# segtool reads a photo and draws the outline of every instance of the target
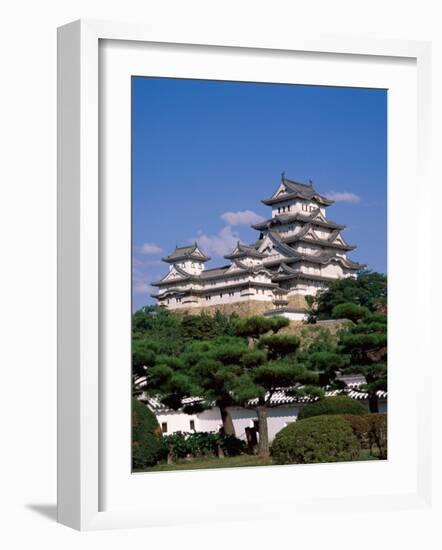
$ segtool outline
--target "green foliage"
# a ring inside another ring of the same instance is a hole
[[[267,363],[256,368],[253,372],[253,379],[255,383],[259,385],[265,390],[271,390],[282,387],[289,387],[298,382],[305,384],[313,384],[319,380],[316,373],[307,370],[304,365],[281,360]]]
[[[332,311],[337,305],[349,302],[367,308],[372,312],[376,311],[378,307],[386,304],[387,300],[387,279],[386,275],[369,271],[361,271],[356,278],[351,277],[337,280],[330,283],[327,289],[320,292],[316,297],[314,309],[318,319],[330,319],[332,316]]]
[[[367,416],[366,418],[369,425],[369,437],[371,445],[375,444],[378,448],[379,454],[379,459],[387,459],[387,415],[380,413],[375,413]]]
[[[181,315],[175,313],[162,306],[147,306],[134,313],[132,323],[133,341],[146,340],[156,353],[179,354],[188,342],[194,340],[207,340],[221,336],[234,336],[238,315],[225,315],[218,311],[214,317],[206,314],[196,315],[185,314]]]
[[[181,320],[178,316],[161,306],[147,306],[134,313],[132,320],[132,332],[134,340],[145,339],[153,342],[157,352],[177,353],[180,349],[182,339],[180,331]]]
[[[290,320],[285,317],[280,316],[277,316],[270,318],[271,324],[271,330],[275,333],[279,332],[282,328],[288,327],[290,324]]]
[[[219,405],[229,406],[233,404],[234,402],[229,390],[230,386],[241,371],[240,363],[244,354],[249,353],[248,347],[242,339],[238,338],[217,338],[204,346],[193,345],[190,351],[190,356],[191,360],[189,363],[189,356],[187,356],[188,368],[188,374],[192,379],[199,390],[199,395],[209,401],[215,402]]]
[[[196,315],[185,314],[182,318],[180,330],[183,338],[192,340],[196,339],[201,340],[206,340],[215,337],[216,333],[216,326],[213,317],[206,314]]]
[[[335,319],[347,319],[356,322],[367,317],[370,313],[368,308],[349,302],[335,305],[332,311],[332,317]]]
[[[233,436],[228,436],[220,433],[208,432],[194,432],[190,433],[184,432],[178,432],[165,437],[167,445],[170,450],[173,459],[176,460],[192,457],[197,458],[218,455],[220,448],[225,456],[236,456],[246,451],[246,446],[244,442]]]
[[[279,317],[270,318],[260,317],[239,318],[217,314],[213,317],[206,315],[178,315],[163,308],[145,308],[134,314],[133,355],[133,380],[134,394],[144,392],[157,398],[165,405],[175,410],[194,410],[195,405],[184,406],[185,398],[196,396],[200,398],[196,406],[200,410],[215,405],[220,408],[225,433],[232,434],[234,430],[229,411],[230,406],[259,407],[261,416],[260,425],[260,445],[265,448],[267,436],[266,407],[270,407],[272,394],[282,388],[312,396],[322,396],[323,392],[319,385],[323,381],[325,366],[329,369],[327,380],[332,379],[341,363],[331,346],[321,347],[319,332],[312,345],[312,350],[304,350],[305,357],[300,360],[301,341],[298,336],[277,333],[289,324],[287,319]]]
[[[300,334],[301,338],[301,350],[305,350],[309,348],[312,344],[327,344],[330,346],[335,346],[337,342],[337,335],[333,333],[327,328],[323,326],[311,324],[311,325],[303,327]]]
[[[299,360],[305,364],[308,369],[318,373],[319,379],[319,386],[324,387],[329,386],[335,382],[337,372],[344,368],[348,363],[349,359],[348,355],[340,352],[335,344],[328,338],[323,339],[317,338],[305,349],[299,355]]]
[[[140,469],[155,465],[160,460],[166,456],[167,448],[164,441],[156,418],[153,412],[149,410],[147,406],[134,398],[132,402],[132,465],[133,469]]]
[[[273,460],[276,464],[311,463],[322,463],[327,462],[350,461],[356,458],[360,451],[360,445],[349,424],[346,420],[336,415],[331,416],[317,416],[292,423],[276,434],[271,450]]]
[[[302,408],[297,418],[300,420],[317,416],[328,415],[350,414],[353,415],[367,415],[367,410],[360,402],[343,395],[344,396],[326,397],[309,404]]]
[[[368,420],[370,415],[366,415],[342,414],[341,417],[347,421],[350,425],[352,429],[354,434],[358,439],[362,448],[369,448],[369,440],[370,424]]]
[[[157,397],[167,406],[175,410],[181,407],[184,398],[194,395],[198,395],[198,389],[191,377],[187,371],[185,364],[181,357],[170,356],[166,355],[160,355],[156,357],[157,363],[148,369],[147,384],[143,389],[148,393]]]
[[[258,339],[262,335],[268,333],[274,327],[276,327],[276,321],[273,319],[260,316],[251,316],[253,317],[242,318],[237,321],[236,326],[236,335],[243,337],[249,338],[254,340]]]
[[[300,345],[300,339],[296,336],[289,335],[271,334],[273,335],[262,336],[258,342],[258,348],[267,350],[268,358],[271,360],[276,360],[296,352]]]
[[[233,336],[235,333],[235,329],[238,317],[237,315],[227,315],[223,314],[218,310],[214,316],[203,313],[199,315],[184,314],[181,318],[180,332],[181,336],[184,340],[208,340],[220,336]]]
[[[348,365],[341,369],[344,374],[362,374],[366,380],[366,384],[362,385],[360,389],[368,392],[371,413],[378,412],[377,390],[387,390],[387,314],[375,313],[369,315],[340,334],[339,349],[342,354],[348,355],[350,359]]]

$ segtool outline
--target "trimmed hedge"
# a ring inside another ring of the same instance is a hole
[[[133,469],[141,469],[152,466],[167,455],[167,447],[161,433],[160,427],[154,414],[145,404],[133,398],[132,403],[132,465]]]
[[[337,415],[324,415],[296,421],[277,433],[271,448],[272,459],[276,464],[311,463],[320,463],[344,461],[351,461],[360,455],[360,444],[348,422],[343,418]]]
[[[352,429],[354,434],[358,439],[362,448],[367,449],[370,447],[369,440],[370,425],[367,419],[369,415],[362,415],[344,414],[339,416],[343,418],[349,423]]]
[[[387,414],[379,413],[373,413],[368,415],[367,415],[366,419],[370,427],[369,432],[369,436],[370,446],[377,445],[379,452],[379,459],[387,459]]]
[[[325,415],[348,414],[357,415],[367,415],[368,413],[367,409],[359,402],[347,396],[341,395],[343,396],[326,397],[307,405],[301,409],[298,416],[298,420],[302,420],[308,418],[316,416]]]
[[[190,457],[198,458],[196,457],[219,456],[221,451],[224,456],[236,456],[246,451],[246,443],[232,435],[225,435],[220,433],[210,432],[177,432],[164,437],[173,459],[177,460]]]

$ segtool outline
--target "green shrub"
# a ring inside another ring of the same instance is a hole
[[[366,416],[366,419],[369,425],[369,436],[370,446],[376,445],[378,447],[379,455],[379,459],[387,459],[387,415],[382,413],[373,413]]]
[[[350,397],[342,395],[343,396],[327,397],[323,398],[302,408],[298,416],[298,420],[300,420],[316,416],[323,415],[348,414],[357,415],[364,415],[368,414],[367,409],[359,402],[350,398]]]
[[[360,416],[362,415],[345,414],[339,415],[346,420],[350,425],[362,448],[367,449],[369,448],[369,437],[370,425],[367,420],[368,415]]]
[[[132,466],[134,470],[141,469],[155,465],[158,461],[165,457],[167,453],[167,449],[156,418],[153,412],[149,410],[147,406],[134,398],[132,402]]]
[[[237,456],[246,452],[247,448],[246,442],[238,438],[233,435],[222,435],[222,448],[224,452],[227,456]]]
[[[173,459],[176,460],[188,457],[196,457],[219,456],[220,449],[224,455],[231,456],[236,456],[246,451],[245,443],[234,436],[211,432],[194,432],[190,433],[184,432],[177,432],[165,437],[166,442]]]
[[[358,305],[353,303],[343,303],[335,306],[332,311],[332,317],[335,319],[348,319],[356,323],[358,320],[366,318],[370,313],[369,309]]]
[[[273,460],[276,464],[311,463],[319,463],[345,461],[350,461],[359,456],[360,445],[348,422],[338,415],[328,415],[315,417],[297,421],[287,426],[276,435],[271,450]]]

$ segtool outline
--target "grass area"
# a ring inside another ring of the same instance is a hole
[[[371,454],[372,453],[368,450],[361,450],[359,457],[354,460],[358,461],[377,460],[379,460],[379,457],[375,455]]]
[[[266,459],[253,455],[240,455],[240,456],[220,458],[214,457],[190,460],[184,460],[174,464],[161,463],[154,466],[155,467],[145,469],[146,472],[163,471],[190,470],[199,469],[225,468],[238,467],[263,466],[273,464],[270,458]]]
[[[242,455],[238,456],[221,458],[213,457],[190,460],[183,460],[174,464],[161,463],[141,471],[148,472],[168,471],[191,470],[203,469],[224,468],[262,466],[272,465],[271,457],[267,459],[252,455]],[[363,450],[355,461],[378,460],[376,456],[371,455],[368,450]]]

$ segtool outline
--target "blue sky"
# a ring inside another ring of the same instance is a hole
[[[359,246],[349,257],[368,265],[370,269],[386,273],[387,90],[346,88],[132,77],[132,205],[133,227],[133,310],[155,302],[149,296],[151,282],[165,274],[169,267],[160,258],[178,246],[196,241],[212,259],[205,267],[228,264],[222,256],[230,251],[236,241],[253,242],[259,234],[249,226],[256,219],[270,217],[270,209],[259,201],[271,195],[278,185],[282,170],[292,179],[306,183],[310,178],[318,192],[335,197],[336,203],[327,209],[328,218],[348,226],[343,234],[348,243]]]

